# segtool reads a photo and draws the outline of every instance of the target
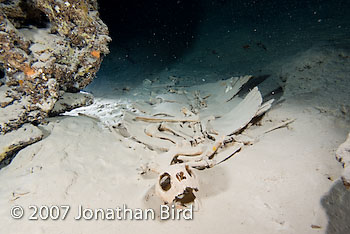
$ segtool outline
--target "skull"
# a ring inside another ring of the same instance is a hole
[[[194,203],[196,198],[195,194],[199,189],[199,184],[196,176],[194,172],[188,165],[180,164],[175,164],[169,166],[164,172],[159,175],[157,185],[156,183],[155,190],[156,194],[167,204],[172,204],[170,203],[178,204],[182,206],[185,206],[190,203]]]

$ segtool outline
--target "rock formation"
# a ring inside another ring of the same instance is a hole
[[[344,169],[343,173],[341,177],[342,180],[344,185],[347,189],[350,189],[350,132],[345,142],[340,145],[336,152],[336,159],[340,162],[341,162]]]
[[[103,56],[109,52],[107,45],[110,40],[107,27],[99,17],[97,0],[84,0],[80,1],[70,0],[63,1],[59,0],[14,0],[10,1],[0,0],[0,69],[3,75],[0,79],[0,135],[20,127],[27,122],[39,122],[49,114],[57,100],[66,92],[76,92],[83,88],[90,83],[99,69]]]
[[[70,109],[93,103],[91,95],[75,93],[89,84],[93,79],[100,66],[103,56],[109,52],[107,45],[111,39],[108,35],[108,28],[99,17],[97,0],[68,0],[64,1],[58,0],[14,0],[8,1],[0,0],[0,143],[0,161],[6,165],[20,149],[41,139],[43,134],[35,125],[42,122],[45,117],[59,114]]]

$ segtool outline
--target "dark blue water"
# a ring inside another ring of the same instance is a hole
[[[350,1],[342,0],[321,0],[303,1],[271,0],[267,1],[239,0],[217,0],[213,1],[201,0],[122,0],[118,1],[118,7],[113,7],[110,1],[100,1],[100,11],[101,17],[108,26],[113,41],[110,45],[111,53],[105,58],[94,85],[104,81],[113,82],[129,82],[133,85],[140,84],[144,79],[157,77],[163,80],[170,75],[186,76],[196,82],[201,81],[205,75],[210,80],[226,78],[233,75],[253,74],[254,75],[268,73],[269,64],[308,49],[316,45],[323,44],[347,47],[350,41]]]

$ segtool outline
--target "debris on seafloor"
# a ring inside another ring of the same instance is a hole
[[[173,203],[180,206],[185,206],[196,203],[196,193],[199,189],[198,177],[195,176],[194,169],[202,170],[210,168],[225,161],[241,150],[246,145],[251,145],[255,140],[243,133],[250,126],[253,119],[262,115],[271,108],[273,99],[263,103],[263,98],[257,87],[252,88],[243,98],[238,95],[242,88],[253,76],[241,76],[214,83],[210,83],[189,87],[182,94],[172,93],[160,94],[156,96],[157,102],[149,103],[135,103],[134,107],[137,111],[125,111],[123,120],[118,126],[114,126],[114,130],[127,137],[128,142],[130,139],[142,144],[157,154],[154,160],[145,165],[146,171],[153,171],[159,174],[157,183],[155,187],[155,193],[166,203]],[[278,127],[285,127],[290,121]]]
[[[289,125],[289,124],[293,123],[296,119],[288,119],[284,121],[283,121],[275,126],[265,131],[264,130],[264,134],[271,132],[275,130],[287,127],[288,129]]]

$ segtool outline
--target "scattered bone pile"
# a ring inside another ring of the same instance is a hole
[[[243,86],[250,80],[252,76],[244,76],[240,77],[233,77],[223,81],[184,88],[179,91],[158,95],[146,102],[140,102],[133,105],[135,111],[126,111],[122,122],[114,128],[122,135],[144,145],[158,154],[154,162],[147,165],[145,171],[156,171],[159,175],[155,193],[166,203],[175,203],[182,206],[195,202],[196,193],[199,189],[197,178],[193,169],[204,169],[213,167],[225,161],[241,150],[244,145],[252,144],[252,139],[244,134],[244,130],[252,125],[252,121],[266,112],[271,106],[273,100],[263,103],[263,98],[257,87],[253,88],[246,94],[239,93]]]

